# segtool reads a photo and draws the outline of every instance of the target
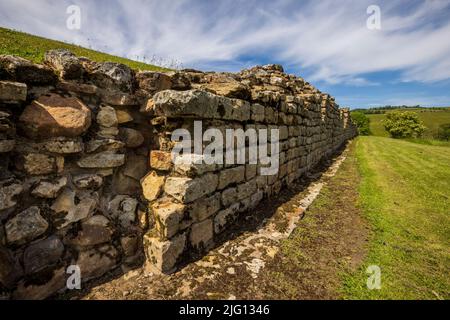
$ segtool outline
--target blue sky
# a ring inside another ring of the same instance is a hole
[[[287,72],[301,76],[322,90],[333,95],[341,106],[366,107],[385,105],[399,105],[450,106],[450,0],[411,1],[343,0],[304,1],[296,0],[236,0],[208,1],[96,0],[0,0],[0,25],[38,35],[60,40],[135,59],[158,57],[164,64],[176,60],[181,66],[204,70],[235,71],[258,64],[281,63]],[[78,5],[81,10],[81,29],[72,31],[66,27],[68,5]],[[381,30],[369,30],[365,23],[370,15],[366,12],[369,5],[378,5],[381,11]]]

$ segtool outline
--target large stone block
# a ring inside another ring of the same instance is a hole
[[[185,206],[181,204],[174,203],[167,199],[165,199],[152,205],[152,210],[155,216],[156,224],[158,230],[162,238],[170,238],[174,236],[180,229],[181,221],[183,220],[185,211]]]
[[[161,151],[157,150],[153,150],[150,154],[150,165],[154,170],[169,171],[172,167],[173,163],[172,162],[172,154],[169,152]]]
[[[4,70],[6,79],[24,83],[34,85],[49,85],[53,84],[57,81],[57,77],[54,73],[52,69],[44,66],[35,64],[28,60],[24,59],[20,57],[9,55],[0,55],[0,70]]]
[[[154,171],[153,171],[149,173],[141,180],[141,184],[144,197],[149,201],[153,201],[157,199],[161,194],[162,193],[165,180],[165,176],[159,175]]]
[[[87,131],[91,124],[91,111],[79,100],[73,97],[67,98],[54,94],[42,96],[30,105],[26,107],[19,120],[25,130],[25,134],[31,138],[46,138],[63,136],[68,137],[75,137],[81,135]]]
[[[5,225],[6,237],[8,244],[13,245],[22,245],[35,239],[45,233],[49,226],[48,222],[43,218],[38,207],[34,206],[27,209],[28,210],[23,211],[11,219],[7,221]]]
[[[245,165],[223,170],[219,173],[219,180],[218,189],[221,190],[232,184],[239,183],[245,180]]]
[[[220,210],[221,204],[221,193],[217,193],[212,196],[208,197],[204,197],[190,204],[188,210],[190,218],[195,221],[202,221],[213,215]]]
[[[185,203],[189,203],[194,201],[206,195],[213,193],[217,188],[218,182],[218,178],[216,174],[209,173],[197,178],[193,179],[189,178],[177,177],[171,177],[167,178],[164,189],[166,193],[172,196],[179,201]]]
[[[196,223],[191,226],[190,237],[190,243],[192,247],[198,250],[206,250],[210,248],[213,244],[213,238],[214,234],[213,229],[213,219],[207,219],[201,222]]]
[[[58,72],[61,78],[66,79],[77,79],[81,77],[83,73],[83,67],[80,61],[74,54],[67,50],[63,49],[58,49],[54,50],[51,50],[45,53],[44,58],[44,62]]]
[[[0,102],[5,103],[20,103],[25,101],[27,96],[27,88],[26,84],[15,82],[4,81],[0,81]]]
[[[182,254],[186,246],[186,233],[177,236],[169,240],[164,241],[157,237],[150,237],[146,236],[145,241],[146,246],[147,244],[147,253],[150,265],[154,267],[158,271],[168,274],[173,273],[176,269],[176,265],[180,260]]]
[[[80,251],[78,258],[74,264],[79,265],[82,277],[81,281],[85,282],[91,279],[97,278],[112,270],[117,264],[117,260],[119,256],[117,249],[110,245],[104,245],[100,247],[86,251]]]
[[[52,236],[48,238],[37,242],[30,245],[24,252],[23,258],[25,271],[26,274],[30,274],[38,272],[44,269],[56,264],[62,256],[64,251],[64,246],[60,239],[56,236]]]
[[[125,154],[117,154],[110,152],[102,152],[97,154],[87,155],[81,158],[77,163],[79,167],[84,168],[112,168],[122,166],[125,162]]]
[[[217,96],[210,93],[198,90],[181,91],[165,90],[155,94],[153,98],[155,114],[159,116],[174,117],[183,117],[206,118],[212,119],[212,118],[216,117],[218,110],[220,104],[229,103],[229,99]]]

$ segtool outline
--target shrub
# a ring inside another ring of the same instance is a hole
[[[440,140],[444,140],[449,141],[450,139],[450,124],[443,124],[439,126],[438,131],[438,139]]]
[[[370,120],[368,116],[362,112],[358,111],[356,111],[351,113],[351,115],[353,122],[357,127],[359,135],[369,135],[371,134],[370,129]]]
[[[396,111],[394,112],[387,113],[386,118],[383,122],[386,130],[393,138],[414,138],[421,137],[426,128],[421,121],[416,113],[412,112],[402,112]]]

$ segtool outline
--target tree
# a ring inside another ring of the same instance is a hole
[[[371,134],[370,129],[370,120],[368,116],[362,112],[358,111],[356,111],[351,113],[351,115],[353,122],[357,127],[359,135],[369,135]]]
[[[416,113],[412,112],[403,112],[396,111],[387,113],[386,118],[383,122],[385,128],[393,138],[407,138],[414,137],[414,138],[422,136],[422,135],[426,128],[421,121]]]

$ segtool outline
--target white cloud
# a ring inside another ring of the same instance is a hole
[[[90,45],[97,49],[129,57],[157,56],[181,61],[186,66],[213,68],[220,65],[229,67],[234,70],[245,66],[247,57],[261,57],[308,70],[308,79],[314,81],[325,81],[332,84],[343,83],[356,86],[377,84],[364,78],[364,74],[382,71],[401,71],[401,80],[431,82],[450,78],[450,38],[449,1],[427,1],[413,7],[410,1],[381,1],[382,29],[378,31],[366,29],[366,9],[373,1],[288,1],[192,1],[183,0],[159,1],[128,0],[118,1],[56,1],[0,0],[0,23],[5,26],[12,27],[28,32],[77,43],[85,46]],[[70,4],[79,4],[83,13],[82,30],[77,32],[65,29],[66,7]]]

